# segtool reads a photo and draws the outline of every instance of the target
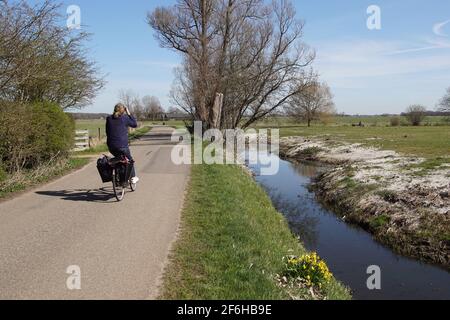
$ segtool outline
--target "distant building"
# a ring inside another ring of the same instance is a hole
[[[168,120],[174,120],[178,121],[185,120],[192,120],[192,116],[186,113],[179,110],[176,111],[165,113],[165,118]]]

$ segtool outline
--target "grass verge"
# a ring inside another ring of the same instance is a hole
[[[304,299],[314,299],[307,288],[297,288],[290,290],[281,287],[274,278],[283,272],[283,257],[293,255],[300,256],[307,253],[291,232],[283,216],[276,211],[266,193],[238,166],[213,166],[201,165],[193,167],[189,191],[183,212],[181,233],[171,256],[171,261],[166,271],[160,299],[183,299],[230,300],[265,299],[272,300],[297,298]],[[321,288],[321,297],[334,300],[352,298],[347,290],[333,278],[330,283]]]
[[[67,174],[73,171],[81,168],[89,163],[89,159],[77,158],[69,158],[71,159],[57,161],[40,167],[36,169],[5,176],[4,180],[0,182],[0,201],[11,197],[18,193],[26,191],[32,188],[51,181]]]

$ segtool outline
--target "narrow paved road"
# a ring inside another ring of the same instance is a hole
[[[132,149],[141,181],[137,193],[127,193],[124,202],[117,203],[111,194],[112,189],[109,184],[102,185],[94,162],[81,170],[15,199],[0,204],[0,299],[151,299],[157,296],[162,273],[171,245],[176,237],[184,194],[189,174],[189,166],[174,166],[170,158],[172,147],[170,140],[171,130],[166,128],[155,128],[152,132],[133,145]],[[81,290],[69,290],[66,283],[69,276],[66,272],[69,266],[79,266],[81,273]]]

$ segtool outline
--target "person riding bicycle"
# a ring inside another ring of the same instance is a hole
[[[136,118],[132,116],[129,110],[121,102],[115,106],[113,115],[108,117],[106,123],[107,145],[110,152],[114,157],[119,157],[126,156],[130,162],[134,162],[130,151],[128,131],[129,128],[137,128],[138,124]],[[131,174],[131,181],[134,185],[138,183],[139,179],[136,175],[134,165]]]

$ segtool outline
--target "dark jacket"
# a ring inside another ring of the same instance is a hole
[[[129,146],[128,129],[129,127],[134,128],[138,127],[137,121],[133,116],[124,115],[116,119],[113,115],[108,117],[106,123],[107,145],[110,150],[115,150],[128,147]]]

